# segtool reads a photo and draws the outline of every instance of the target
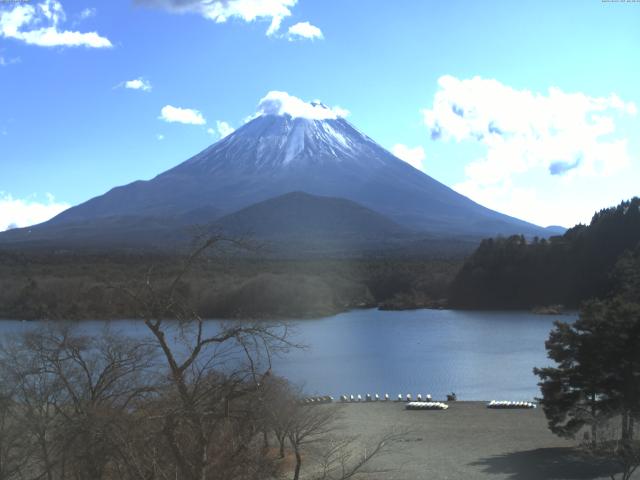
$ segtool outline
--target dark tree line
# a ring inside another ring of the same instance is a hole
[[[460,267],[462,260],[440,259],[424,259],[412,260],[391,258],[295,260],[261,258],[257,255],[251,258],[218,255],[216,261],[199,263],[181,284],[181,293],[201,315],[210,318],[295,318],[327,316],[353,308],[372,307],[383,305],[395,308],[428,306],[446,297],[447,287]],[[124,288],[134,288],[136,279],[145,277],[149,263],[155,265],[151,277],[157,289],[167,288],[179,269],[180,259],[174,255],[93,254],[4,252],[0,251],[0,318],[21,319],[55,318],[88,319],[135,318],[140,312],[134,300],[124,292]]]
[[[589,226],[577,225],[561,236],[528,240],[521,236],[483,240],[480,246],[465,263],[453,282],[451,288],[451,303],[457,307],[480,308],[530,308],[547,305],[562,304],[568,307],[577,307],[583,300],[605,297],[613,287],[612,270],[617,261],[626,251],[634,249],[640,242],[640,198],[636,197],[617,206],[600,211],[594,215]]]

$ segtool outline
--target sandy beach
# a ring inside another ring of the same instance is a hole
[[[487,410],[485,402],[452,402],[447,411],[406,411],[403,403],[373,403],[345,404],[342,409],[345,428],[351,433],[361,435],[364,441],[393,429],[406,429],[411,431],[407,439],[394,448],[393,452],[377,459],[372,466],[376,469],[395,469],[384,473],[375,473],[369,478],[394,480],[487,479],[533,480],[548,479],[609,479],[613,466],[591,460],[583,455],[575,448],[576,442],[561,439],[549,432],[543,410]]]

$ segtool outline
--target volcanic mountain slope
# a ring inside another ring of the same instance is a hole
[[[294,192],[257,203],[221,218],[213,224],[213,229],[234,237],[256,239],[263,254],[294,258],[333,255],[340,257],[373,256],[411,257],[432,256],[445,257],[467,255],[477,247],[477,239],[467,238],[443,238],[411,230],[374,211],[354,202],[340,198],[317,196],[301,192]]]
[[[28,235],[32,245],[64,247],[94,246],[102,249],[109,246],[120,247],[176,247],[187,242],[205,226],[209,231],[239,238],[251,238],[265,243],[269,250],[275,249],[282,252],[295,247],[296,251],[349,250],[379,248],[383,244],[389,246],[413,240],[421,240],[422,236],[376,212],[346,199],[310,195],[303,192],[291,192],[244,208],[204,225],[198,224],[197,220],[214,218],[215,211],[203,208],[191,211],[187,214],[165,217],[113,216],[87,220],[83,222],[66,222],[33,229]],[[21,238],[28,230],[6,232],[4,237],[9,238],[14,235]]]
[[[325,241],[333,239],[385,239],[391,237],[405,238],[412,233],[410,230],[369,209],[349,200],[311,195],[303,192],[294,192],[263,201],[226,216],[215,222],[215,226],[232,235],[241,235],[246,234],[263,239],[296,239],[303,240],[311,238]]]
[[[399,159],[340,117],[317,119],[282,114],[262,113],[230,135],[186,161],[148,181],[138,181],[114,189],[66,211],[44,224],[19,230],[0,236],[0,240],[24,241],[30,239],[60,238],[63,232],[67,241],[79,236],[91,238],[105,234],[107,238],[118,239],[120,224],[155,225],[162,224],[159,234],[178,225],[205,224],[253,204],[291,192],[304,192],[314,195],[342,198],[356,202],[411,230],[446,237],[479,237],[519,233],[530,235],[549,236],[546,231],[540,227],[488,209],[461,195]],[[127,228],[122,230],[121,236],[139,235]],[[147,229],[143,235],[154,235]]]

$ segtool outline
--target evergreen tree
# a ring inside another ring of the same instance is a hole
[[[640,444],[635,433],[635,423],[640,417],[640,247],[635,252],[623,255],[616,265],[613,278],[616,289],[613,296],[605,300],[588,301],[581,310],[579,319],[573,324],[557,322],[546,344],[549,357],[557,363],[555,367],[535,368],[534,373],[539,376],[542,395],[541,403],[552,431],[558,435],[572,438],[586,426],[591,430],[589,448],[594,452],[619,461],[623,469],[622,478],[627,480],[640,463]],[[613,430],[610,426],[617,423],[618,427]]]
[[[484,240],[475,252],[465,262],[452,284],[450,294],[452,305],[467,308],[532,308],[538,306],[562,304],[571,307],[577,307],[587,299],[604,297],[612,287],[611,272],[616,262],[625,251],[634,249],[640,243],[640,198],[636,197],[617,206],[596,212],[589,226],[578,225],[570,229],[562,236],[551,237],[548,241],[527,240],[520,236]]]

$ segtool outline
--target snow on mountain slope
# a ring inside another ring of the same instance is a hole
[[[357,202],[411,229],[439,235],[468,236],[488,236],[517,233],[545,236],[545,229],[488,209],[461,195],[399,159],[358,130],[336,112],[319,103],[303,104],[276,95],[261,102],[259,115],[228,136],[184,162],[148,181],[138,181],[112,190],[64,212],[42,226],[85,222],[105,217],[130,216],[165,218],[189,217],[206,224],[214,219],[209,215],[199,219],[196,212],[214,212],[224,215],[273,197],[296,191],[317,195],[343,198]]]

